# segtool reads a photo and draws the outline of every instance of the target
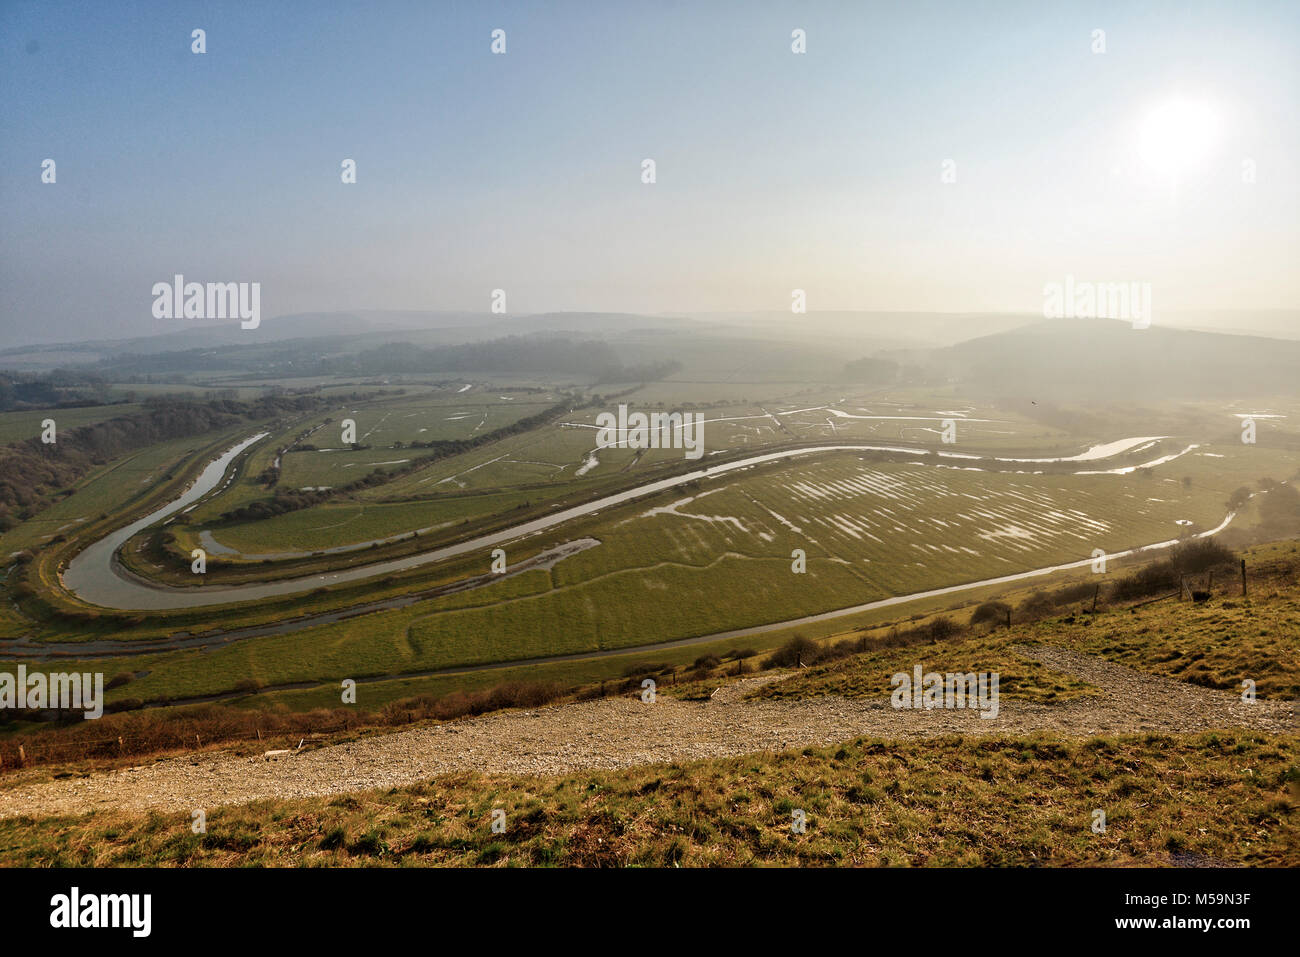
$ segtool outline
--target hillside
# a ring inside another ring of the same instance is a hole
[[[1300,591],[1293,558],[1284,556],[1258,571],[1250,597],[1222,592],[1207,603],[1164,601],[1077,618],[1074,614],[929,644],[873,643],[869,650],[810,668],[746,676],[702,661],[690,683],[673,685],[651,706],[632,696],[492,715],[334,743],[269,761],[248,753],[165,759],[129,772],[92,773],[88,768],[37,769],[8,776],[0,796],[0,863],[37,865],[701,864],[767,863],[996,865],[1073,864],[1300,864],[1300,764],[1294,695],[1300,659]],[[968,711],[899,711],[888,706],[888,674],[913,666],[999,669],[1005,679],[1000,717],[987,723]],[[1248,705],[1233,688],[1250,675],[1259,675],[1260,700]],[[187,829],[195,806],[208,810],[208,832],[200,837]],[[492,809],[504,808],[510,826],[503,836],[489,829]],[[1110,826],[1103,836],[1088,829],[1094,809],[1105,809]],[[805,811],[807,834],[791,832],[793,811]]]
[[[1211,398],[1236,399],[1291,391],[1300,365],[1300,341],[1182,330],[1154,326],[1135,330],[1130,323],[1104,319],[1053,319],[969,340],[947,348],[921,353],[888,353],[889,357],[904,363],[920,361],[972,390],[991,395],[1049,398],[1056,403],[1074,400],[1121,401],[1126,399]]]

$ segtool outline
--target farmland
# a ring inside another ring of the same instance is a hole
[[[1282,480],[1295,470],[1286,417],[1260,419],[1267,440],[1252,448],[1238,441],[1236,415],[1177,404],[1161,409],[1111,410],[1077,435],[1026,416],[1019,408],[973,403],[915,389],[857,395],[805,386],[792,395],[757,382],[702,393],[706,455],[700,466],[683,459],[681,449],[597,448],[595,416],[614,400],[593,399],[518,433],[507,427],[553,407],[557,389],[451,382],[436,388],[396,389],[361,400],[342,397],[324,410],[282,422],[248,452],[226,481],[167,527],[172,543],[164,548],[148,529],[122,552],[132,570],[171,585],[190,583],[189,551],[208,552],[208,583],[264,581],[412,555],[681,474],[686,470],[786,448],[792,454],[750,466],[718,470],[606,508],[583,508],[575,519],[504,544],[507,564],[584,537],[599,543],[548,567],[340,620],[304,621],[219,647],[156,651],[95,665],[141,675],[109,699],[175,700],[229,692],[243,680],[275,688],[338,676],[383,677],[373,695],[457,684],[438,672],[576,655],[545,667],[559,675],[595,674],[579,656],[686,642],[736,646],[729,633],[744,632],[749,643],[773,643],[803,619],[831,614],[822,631],[873,613],[841,611],[941,589],[962,587],[1055,566],[1088,566],[1096,557],[1221,529],[1234,493],[1268,475]],[[51,541],[112,510],[111,498],[179,466],[195,442],[170,443],[106,468],[36,520],[8,533],[8,548],[78,545]],[[338,588],[310,597],[317,614],[489,572],[490,547],[387,579],[378,587]],[[278,461],[279,486],[323,488],[405,465],[372,484],[267,518],[224,519],[230,509],[270,499],[260,477]],[[463,441],[507,426],[500,437],[424,464],[412,442]],[[241,606],[206,621],[243,629],[280,620],[284,611]],[[155,641],[167,637],[171,618],[192,632],[193,617],[161,612],[135,631]],[[1241,529],[1259,520],[1250,497],[1230,524]],[[355,421],[357,448],[334,442],[345,418]],[[58,635],[42,622],[13,618],[8,627]],[[945,419],[956,426],[956,441],[941,441]],[[649,400],[665,394],[663,383],[643,387]],[[114,619],[99,612],[91,637]],[[690,409],[648,400],[644,408]]]

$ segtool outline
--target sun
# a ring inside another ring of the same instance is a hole
[[[1212,154],[1219,138],[1220,118],[1214,107],[1206,101],[1186,98],[1175,98],[1157,104],[1144,116],[1139,129],[1138,151],[1144,162],[1155,171],[1166,175],[1175,176],[1200,167]]]

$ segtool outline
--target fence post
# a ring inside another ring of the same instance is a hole
[[[20,761],[20,766],[25,766],[26,759],[25,750],[24,746],[20,743],[18,748]]]
[[[1240,564],[1241,573],[1242,593],[1243,597],[1246,597],[1247,593],[1246,559],[1242,558]]]

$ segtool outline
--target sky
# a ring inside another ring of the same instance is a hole
[[[180,273],[190,282],[260,282],[262,315],[361,309],[488,310],[493,289],[505,289],[509,314],[564,310],[691,313],[789,310],[793,289],[804,289],[808,309],[1041,313],[1046,282],[1150,282],[1157,324],[1162,310],[1300,309],[1300,120],[1300,3],[866,3],[658,2],[76,3],[0,1],[0,347],[173,332],[180,321],[153,318],[151,287]],[[343,160],[356,160],[357,183],[341,183]],[[193,29],[206,30],[206,53],[191,53]],[[792,30],[806,31],[806,54],[792,53]],[[56,160],[56,183],[41,182],[44,159]],[[506,53],[491,53],[494,29],[505,30]],[[655,160],[656,183],[641,182],[645,158]]]

